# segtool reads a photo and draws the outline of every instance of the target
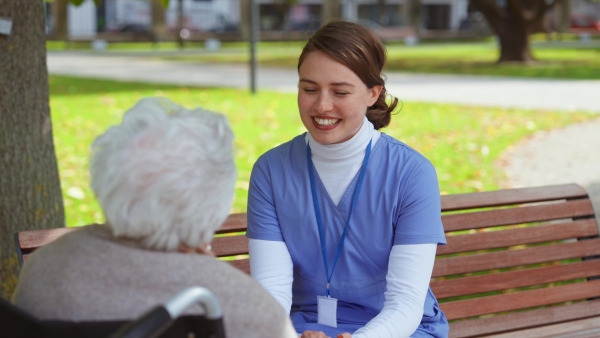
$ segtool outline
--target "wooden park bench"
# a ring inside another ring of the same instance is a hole
[[[600,337],[600,243],[599,232],[592,204],[586,191],[577,184],[562,185],[459,194],[442,196],[442,216],[448,244],[439,248],[431,282],[432,289],[451,324],[450,337]],[[229,257],[230,263],[249,273],[247,240],[244,234],[246,227],[246,214],[231,214],[212,243],[213,250],[218,257]],[[74,229],[57,229],[22,231],[15,235],[19,254],[24,260],[33,250]]]

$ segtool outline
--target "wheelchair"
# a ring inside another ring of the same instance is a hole
[[[150,310],[140,317],[134,320],[96,321],[86,321],[76,322],[38,319],[5,300],[0,299],[0,337],[13,338],[27,338],[31,337],[50,338],[171,338],[226,338],[223,322],[223,316],[220,304],[212,292],[205,288],[193,287],[184,290],[165,303]],[[182,315],[187,308],[194,303],[200,304],[204,310],[204,315]]]

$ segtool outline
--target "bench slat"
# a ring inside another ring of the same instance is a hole
[[[575,200],[566,202],[538,205],[533,205],[504,209],[482,211],[458,214],[444,215],[443,220],[444,227],[446,232],[484,228],[497,226],[519,224],[533,222],[546,221],[577,217],[591,217],[595,214],[593,208],[589,200]]]
[[[250,266],[249,259],[247,258],[242,258],[244,259],[239,259],[230,261],[226,261],[229,263],[233,266],[237,268],[242,271],[247,272],[245,273],[250,274]]]
[[[509,293],[456,301],[452,302],[441,303],[440,306],[449,320],[464,318],[508,311],[513,311],[540,306],[556,304],[564,302],[593,298],[600,296],[600,280],[595,280],[582,283],[562,285],[532,290]]]
[[[537,338],[541,337],[564,338],[579,338],[600,337],[600,317],[592,317],[583,319],[575,320],[557,324],[534,328],[509,333],[487,336],[487,338],[514,338],[517,334],[519,338]]]
[[[78,229],[79,227],[42,229],[34,230],[25,230],[21,231],[17,234],[23,261],[26,261],[28,255],[36,249],[48,244],[63,235]],[[230,214],[224,223],[215,233],[218,234],[225,234],[235,232],[245,232],[247,225],[247,218],[245,213],[237,213],[235,214]],[[247,254],[247,248],[242,250]]]
[[[534,226],[524,228],[510,229],[499,231],[489,231],[463,235],[447,236],[447,244],[438,247],[437,254],[442,255],[487,249],[508,247],[516,245],[546,242],[571,238],[578,238],[598,235],[598,228],[594,219],[583,220]]]
[[[592,239],[583,241],[550,245],[543,246],[529,247],[525,249],[509,250],[465,256],[446,258],[436,260],[433,272],[433,277],[437,277],[461,274],[473,272],[492,270],[554,261],[566,259],[589,257],[600,255],[600,239]]]
[[[244,255],[248,254],[248,238],[243,235],[237,235],[235,236],[217,237],[211,242],[212,250],[217,257],[231,256],[240,255]]]
[[[230,214],[223,224],[222,223],[221,227],[214,233],[219,234],[237,232],[245,232],[247,228],[247,217],[246,213],[233,213],[235,214]]]
[[[573,320],[596,317],[600,314],[600,300],[594,300],[583,302],[570,304],[567,306],[560,306],[550,307],[523,312],[518,312],[483,318],[475,320],[464,320],[451,323],[450,338],[458,338],[479,337],[487,335],[491,333],[500,333],[526,329],[546,325],[550,323],[558,323]],[[513,337],[521,337],[517,334],[512,334]]]
[[[563,185],[556,185],[540,187],[511,189],[473,193],[468,193],[448,195],[441,196],[442,211],[466,210],[471,209],[503,205],[539,202],[561,199],[574,199],[587,197],[587,192],[580,186],[576,184],[567,184]]]
[[[73,227],[75,228],[60,228],[50,229],[28,230],[20,231],[18,234],[18,239],[21,249],[25,253],[29,253],[34,250],[51,242],[67,233],[74,231],[79,228]]]
[[[600,259],[582,261],[561,265],[554,265],[523,270],[510,271],[497,273],[452,279],[436,280],[432,280],[430,285],[437,298],[441,300],[451,297],[476,294],[511,289],[542,284],[546,284],[585,278],[600,276]]]

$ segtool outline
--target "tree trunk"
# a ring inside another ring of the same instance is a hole
[[[54,0],[52,3],[52,7],[53,27],[51,35],[53,39],[67,41],[68,39],[68,0]]]
[[[251,15],[250,8],[252,0],[239,0],[240,8],[240,12],[241,14],[239,30],[242,41],[249,41],[250,39],[251,25],[251,21],[250,17]]]
[[[163,41],[167,36],[167,32],[165,22],[165,10],[160,0],[152,0],[151,5],[152,34],[154,41]]]
[[[184,49],[185,43],[182,33],[183,35],[183,30],[185,27],[185,21],[184,10],[183,6],[184,4],[183,0],[178,0],[177,11],[177,38],[178,44],[180,49]]]
[[[504,21],[497,34],[500,46],[500,56],[498,62],[526,62],[533,61],[534,59],[531,52],[529,40],[529,30],[525,23],[514,21]]]
[[[46,228],[65,226],[62,197],[53,140],[49,106],[48,83],[46,59],[44,15],[43,1],[4,0],[0,5],[0,16],[12,19],[12,35],[0,35],[0,108],[0,297],[7,299],[11,298],[19,269],[12,236],[17,230]]]
[[[386,8],[386,0],[377,0],[377,22],[381,25],[387,26],[388,24],[389,23],[385,20]]]
[[[538,27],[543,27],[543,23],[547,13],[556,5],[568,0],[504,0],[501,5],[496,0],[471,0],[471,5],[483,14],[490,27],[498,37],[500,48],[500,57],[498,62],[526,62],[534,60],[531,51],[529,43],[529,35]]]
[[[341,11],[340,0],[323,0],[323,4],[321,16],[321,25],[324,25],[330,21],[339,19],[341,16]]]
[[[569,32],[571,10],[570,9],[570,1],[564,1],[557,4],[557,14],[555,18],[557,22],[556,29],[559,34],[559,39],[562,39],[562,34]]]
[[[404,7],[404,18],[406,26],[412,27],[416,35],[419,36],[422,19],[421,16],[421,0],[406,0]]]

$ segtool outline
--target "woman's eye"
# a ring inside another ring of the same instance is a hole
[[[344,96],[348,94],[348,92],[335,92],[336,95],[340,96]]]
[[[310,88],[304,88],[303,91],[307,93],[311,93],[316,92],[316,89]]]

